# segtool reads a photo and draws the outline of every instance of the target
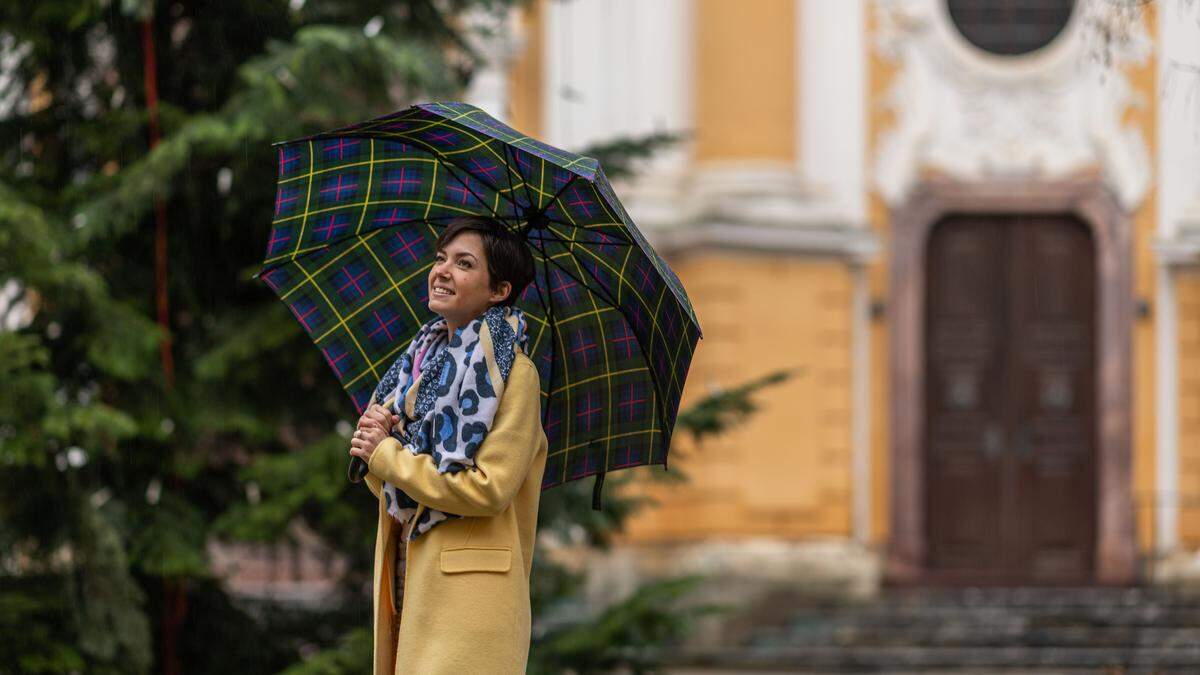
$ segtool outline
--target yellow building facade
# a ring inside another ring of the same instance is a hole
[[[691,569],[722,574],[743,591],[788,584],[868,595],[884,583],[1124,584],[1186,582],[1200,570],[1200,263],[1200,118],[1182,103],[1189,81],[1169,64],[1200,62],[1200,29],[1147,3],[1137,15],[1087,17],[1082,3],[1048,2],[1039,14],[1010,13],[1005,25],[977,12],[978,3],[937,0],[574,1],[533,3],[510,19],[505,39],[492,44],[497,66],[469,95],[520,130],[566,148],[658,131],[684,132],[686,139],[616,188],[638,224],[683,280],[704,328],[682,404],[782,369],[793,376],[755,396],[760,410],[730,433],[698,445],[679,433],[670,464],[688,475],[687,482],[666,485],[641,474],[626,490],[658,502],[637,514],[606,559],[588,560],[597,583],[618,594],[636,577]],[[1101,41],[1094,28],[1106,24],[1115,37]]]

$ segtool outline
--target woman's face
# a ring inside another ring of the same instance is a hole
[[[492,290],[482,238],[478,232],[467,230],[457,235],[435,254],[435,262],[428,275],[428,308],[445,319],[453,331],[473,320],[494,304],[504,299],[512,286],[507,282],[501,282],[496,289]]]

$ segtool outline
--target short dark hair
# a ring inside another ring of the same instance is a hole
[[[534,277],[534,264],[533,257],[522,237],[506,227],[498,220],[484,216],[463,216],[452,219],[438,237],[436,243],[437,250],[442,250],[447,244],[464,231],[474,231],[480,233],[486,258],[491,289],[495,290],[504,281],[511,283],[511,291],[505,299],[500,301],[498,305],[513,305]]]

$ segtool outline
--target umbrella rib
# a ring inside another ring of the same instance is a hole
[[[563,193],[578,177],[578,175],[572,172],[571,177],[547,202],[548,205],[558,200]],[[539,209],[539,214],[546,218],[548,222],[550,219],[546,214],[546,209],[544,208]],[[526,236],[528,236],[528,227],[526,231]]]
[[[450,173],[467,190],[486,208],[490,209],[479,195],[474,192],[461,178],[459,178],[451,168],[455,165],[448,160],[440,150],[429,145],[425,142],[418,139],[408,138],[407,140],[415,147],[419,149],[424,149]],[[491,184],[488,181],[476,176],[477,180],[486,187],[494,191],[498,195],[502,194],[499,187]],[[500,140],[500,139],[484,135],[495,140]],[[515,202],[508,200],[516,206]],[[495,210],[491,211],[495,216]],[[470,129],[471,133],[476,130]]]
[[[571,186],[578,177],[578,175],[572,172],[570,178],[550,199],[547,203],[548,205],[553,202],[556,202],[565,191],[565,190]],[[545,210],[543,209],[543,215]]]
[[[511,166],[509,163],[507,156],[507,143],[502,142],[502,150],[504,165],[504,174],[510,194],[515,194],[516,190],[512,182],[511,173]],[[515,208],[520,208],[521,206],[515,197],[509,200]]]
[[[424,223],[437,226],[431,221],[444,220],[450,220],[461,216],[455,215],[433,216],[410,219],[390,224],[361,233],[345,235],[327,242],[320,248],[311,249],[294,256],[281,259],[267,267],[262,268],[253,276],[258,277],[268,271],[278,268],[314,253],[325,250],[354,238],[361,238],[375,232],[382,232],[390,228],[417,223]]]
[[[547,220],[557,223],[564,226],[576,229],[588,229],[587,227],[581,226],[574,223],[569,223],[559,219],[551,218],[547,216]],[[574,173],[571,180],[557,193],[551,198],[550,202],[558,201],[560,197],[566,189],[574,180],[577,177]],[[624,236],[627,243],[631,245],[636,244],[626,233],[622,232],[622,236]],[[612,224],[628,227],[631,225],[621,222],[613,222]],[[564,209],[565,213],[565,205],[560,204]]]
[[[537,208],[536,202],[529,185],[528,178],[521,173],[520,168],[520,163],[516,157],[516,149],[507,144],[505,146],[506,163],[508,162],[507,157],[511,154],[513,162],[517,164],[517,175],[521,177],[521,185],[524,192],[529,203],[529,209]]]
[[[633,243],[625,241],[604,242],[588,241],[582,241],[574,239],[565,239],[563,236],[549,228],[545,228],[545,231],[549,232],[556,238],[553,240],[566,244],[588,245],[609,246],[622,246],[631,247],[635,246]]]
[[[550,222],[574,229],[580,229],[589,230],[602,225],[625,226],[625,224],[618,221],[611,221],[604,223],[593,223],[589,225],[581,225],[556,218],[554,218],[547,216],[547,221]]]
[[[436,156],[437,161],[443,166],[450,175],[462,185],[464,189],[471,193],[483,207],[489,210],[494,217],[497,216],[496,210],[491,207],[460,177],[454,169],[454,165],[440,156]],[[496,195],[509,202],[515,208],[519,206],[515,201],[510,198],[503,195],[499,187],[490,184],[486,181],[475,176],[478,181],[486,187],[492,190]],[[469,172],[465,172],[469,175],[474,175]]]
[[[554,384],[555,363],[558,350],[558,331],[557,324],[553,319],[554,315],[552,294],[548,301],[542,289],[536,282],[534,286],[543,305],[547,312],[546,322],[550,327],[552,334],[550,339],[551,343],[550,347],[551,355],[550,362],[549,385],[552,391]],[[545,263],[547,258],[543,247],[537,246],[541,250],[543,261],[543,278],[548,289],[549,282],[548,275],[548,269]],[[550,399],[548,396],[546,409],[543,413],[543,428],[548,419],[550,408]]]
[[[487,208],[495,217],[496,213],[495,210],[488,206],[484,199],[471,188],[463,178],[461,178],[455,170],[451,168],[453,165],[438,155],[437,160],[446,171],[453,178],[485,208]],[[481,183],[488,187],[487,183],[480,179]],[[499,194],[499,190],[493,187],[493,191]]]
[[[545,262],[549,262],[565,274],[585,288],[593,290],[607,303],[620,311],[620,306],[610,295],[603,291],[602,285],[597,289],[572,273],[552,258],[546,254],[543,246],[539,245],[538,247],[541,251]],[[621,315],[625,316],[623,310]],[[629,317],[625,317],[627,321]]]
[[[550,232],[554,238],[547,239],[540,236],[536,238],[528,238],[529,240],[542,242],[547,241],[551,241],[562,244],[596,244],[600,246],[611,245],[615,245],[634,246],[631,244],[620,242],[605,244],[598,242],[580,242],[573,240],[566,240],[556,233],[547,228],[545,231]],[[566,274],[586,288],[592,288],[589,284],[578,278],[550,257],[546,256],[544,247],[540,245],[538,247],[550,262],[560,269]],[[617,304],[608,294],[597,291],[604,300],[615,307]],[[574,258],[574,254],[569,251],[565,251],[571,254]],[[600,285],[601,290],[604,287]]]
[[[520,209],[522,214],[529,209],[528,205],[524,208],[517,200],[517,186],[512,184],[512,166],[509,162],[509,143],[503,144],[504,166],[504,180],[508,181],[509,187],[509,195],[513,195],[511,200],[513,209]],[[519,170],[516,175],[521,175],[521,184],[524,185],[524,178]],[[526,197],[528,200],[528,190]]]
[[[517,187],[513,185],[512,179],[513,167],[509,160],[509,155],[510,147],[506,142],[502,146],[505,165],[505,176],[509,186],[510,193],[515,195],[517,191]],[[522,186],[526,185],[523,174],[522,176],[519,170],[515,172],[522,178]],[[524,190],[528,201],[530,197],[527,186]],[[532,207],[532,202],[530,199],[530,204],[522,209],[522,211]],[[514,198],[513,200],[514,206],[520,206]]]
[[[665,397],[656,372],[650,363],[646,363],[647,369],[655,386],[656,394],[656,411],[663,434],[664,463],[669,449],[669,439],[671,432],[666,424],[663,407]],[[568,276],[590,290],[591,288],[588,284],[574,275],[550,257],[546,255],[543,247],[538,246],[542,253],[544,262],[552,264]],[[605,293],[597,292],[597,294],[622,315],[628,326],[630,323],[629,318],[621,306]],[[644,360],[648,359],[647,354],[641,339],[636,331],[632,331],[642,353]],[[553,298],[551,294],[551,311],[552,313]]]

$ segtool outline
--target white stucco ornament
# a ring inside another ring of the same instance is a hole
[[[1147,145],[1138,126],[1121,122],[1128,107],[1149,103],[1136,95],[1121,65],[1143,62],[1149,52],[1149,39],[1140,21],[1129,28],[1125,40],[1112,46],[1112,62],[1106,65],[1096,57],[1095,33],[1087,28],[1104,19],[1093,14],[1090,1],[1082,0],[1064,29],[1047,47],[1015,57],[988,53],[968,42],[953,24],[945,0],[876,0],[872,7],[876,17],[876,45],[880,55],[896,64],[896,74],[881,104],[894,113],[894,124],[881,135],[873,169],[875,186],[890,205],[902,204],[923,170],[930,170],[963,180],[1059,178],[1082,171],[1098,170],[1126,209],[1134,209],[1145,196],[1150,180],[1151,165]]]

